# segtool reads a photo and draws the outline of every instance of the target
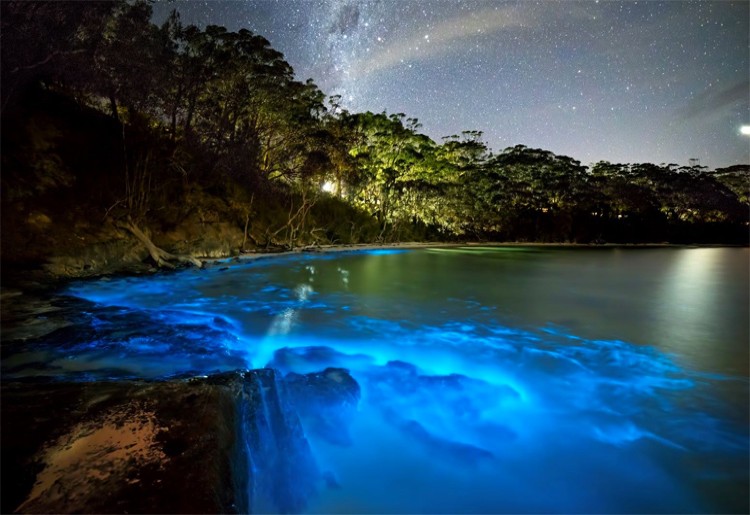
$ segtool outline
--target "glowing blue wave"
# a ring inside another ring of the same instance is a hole
[[[557,327],[517,328],[501,323],[493,308],[471,299],[427,299],[421,303],[350,291],[362,278],[347,269],[347,259],[397,260],[406,257],[380,251],[334,257],[328,255],[235,264],[227,268],[77,283],[68,292],[90,303],[75,325],[28,344],[25,352],[3,355],[3,376],[43,375],[79,379],[130,377],[168,377],[267,366],[288,374],[306,374],[332,367],[346,367],[362,389],[359,410],[338,414],[335,425],[306,420],[313,452],[339,488],[322,489],[307,508],[317,512],[702,512],[720,507],[711,488],[747,482],[748,435],[744,419],[719,392],[747,390],[747,380],[686,369],[676,358],[651,347],[621,341],[584,339]],[[371,266],[389,265],[379,260]]]

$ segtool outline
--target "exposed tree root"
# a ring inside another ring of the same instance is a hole
[[[140,229],[131,219],[126,222],[119,222],[117,226],[126,230],[135,236],[147,249],[151,257],[159,267],[174,269],[175,263],[189,263],[201,269],[203,264],[200,260],[194,257],[172,254],[156,246]]]

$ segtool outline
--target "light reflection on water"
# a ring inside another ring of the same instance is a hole
[[[68,334],[69,344],[60,356],[59,334],[33,348],[34,373],[77,377],[163,377],[269,365],[284,372],[312,373],[330,366],[347,367],[362,389],[362,401],[344,441],[309,432],[320,467],[331,472],[340,488],[322,489],[308,507],[315,512],[686,512],[746,510],[748,492],[747,249],[556,250],[527,248],[498,249],[477,247],[287,257],[144,278],[126,278],[77,283],[69,293],[97,304]],[[2,360],[4,376],[31,374],[22,354]]]

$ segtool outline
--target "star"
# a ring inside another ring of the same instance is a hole
[[[225,25],[230,31],[245,28],[267,37],[292,65],[299,80],[311,78],[327,95],[342,94],[349,111],[403,112],[422,121],[424,133],[439,141],[443,135],[474,129],[483,131],[487,141],[526,145],[568,155],[588,164],[605,159],[612,162],[687,162],[688,157],[699,157],[701,162],[717,168],[748,161],[747,141],[734,129],[747,121],[750,66],[746,39],[750,30],[746,3],[714,1],[648,2],[615,1],[605,2],[572,1],[561,3],[504,2],[479,0],[469,2],[329,0],[257,0],[198,2],[179,1],[154,4],[154,20],[163,20],[174,7],[181,12],[183,23]],[[537,130],[542,121],[549,130]],[[670,126],[669,137],[660,130]],[[651,128],[663,136],[654,137]]]

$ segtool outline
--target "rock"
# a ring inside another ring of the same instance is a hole
[[[483,442],[482,433],[488,430],[496,437],[508,442],[515,440],[518,435],[508,426],[485,420],[484,412],[488,407],[499,406],[507,402],[515,402],[520,398],[519,393],[510,386],[493,384],[459,374],[437,375],[425,375],[414,365],[399,361],[390,361],[384,366],[369,370],[366,379],[368,387],[368,402],[380,410],[385,421],[431,454],[439,456],[441,460],[450,460],[464,467],[476,466],[493,457],[491,452],[473,443]],[[463,436],[467,441],[458,441],[450,429],[454,421],[459,421],[463,425],[469,425],[478,431]]]
[[[3,289],[0,295],[0,313],[3,325],[2,334],[4,344],[14,340],[24,340],[38,338],[48,334],[58,329],[69,326],[71,322],[66,317],[67,313],[58,305],[57,300],[35,294],[13,289]]]
[[[306,506],[308,498],[314,494],[321,478],[299,419],[288,399],[283,383],[272,368],[247,372],[243,385],[241,409],[243,426],[240,432],[244,435],[248,466],[248,507],[250,513],[300,513]]]
[[[9,383],[2,386],[2,512],[55,513],[166,513],[297,512],[303,509],[320,479],[304,432],[281,383],[272,370],[226,373],[199,379],[156,382],[134,381],[78,383]]]
[[[345,368],[328,368],[321,372],[305,374],[289,373],[285,378],[291,401],[305,422],[306,427],[331,443],[342,445],[349,445],[351,441],[348,428],[355,416],[361,393],[359,385]]]
[[[16,384],[3,387],[3,452],[2,456],[3,490],[2,509],[5,514],[15,511],[31,513],[105,513],[118,512],[141,513],[196,513],[244,511],[243,498],[236,496],[233,482],[237,471],[236,394],[233,388],[204,381],[178,381],[166,383],[123,382],[114,383]]]
[[[233,348],[236,337],[231,323],[222,317],[207,315],[186,317],[177,312],[136,310],[114,307],[100,307],[90,302],[70,297],[57,297],[45,303],[35,302],[31,296],[25,295],[13,303],[17,308],[3,306],[3,342],[0,367],[5,380],[44,376],[57,381],[79,381],[85,373],[85,380],[144,379],[164,379],[216,373],[248,368],[248,360],[243,352]]]
[[[482,417],[481,413],[485,406],[490,406],[499,402],[514,401],[520,398],[519,393],[509,385],[493,385],[481,380],[468,377],[461,374],[435,375],[423,375],[414,365],[399,361],[390,361],[385,366],[374,369],[369,372],[367,379],[372,388],[368,391],[370,402],[387,410],[391,404],[390,400],[396,398],[423,408],[434,406],[434,411],[448,414],[452,417],[480,422]]]
[[[358,369],[371,365],[373,361],[372,357],[362,354],[345,354],[326,346],[305,346],[303,347],[284,347],[275,351],[273,358],[268,366],[285,373],[294,372],[301,374],[316,372],[330,366],[349,369],[353,368]]]
[[[181,221],[178,227],[168,232],[155,235],[154,243],[177,254],[182,254],[205,258],[223,258],[236,255],[243,239],[243,232],[233,224],[226,221],[220,221],[215,211],[208,219],[200,220],[195,214]]]

